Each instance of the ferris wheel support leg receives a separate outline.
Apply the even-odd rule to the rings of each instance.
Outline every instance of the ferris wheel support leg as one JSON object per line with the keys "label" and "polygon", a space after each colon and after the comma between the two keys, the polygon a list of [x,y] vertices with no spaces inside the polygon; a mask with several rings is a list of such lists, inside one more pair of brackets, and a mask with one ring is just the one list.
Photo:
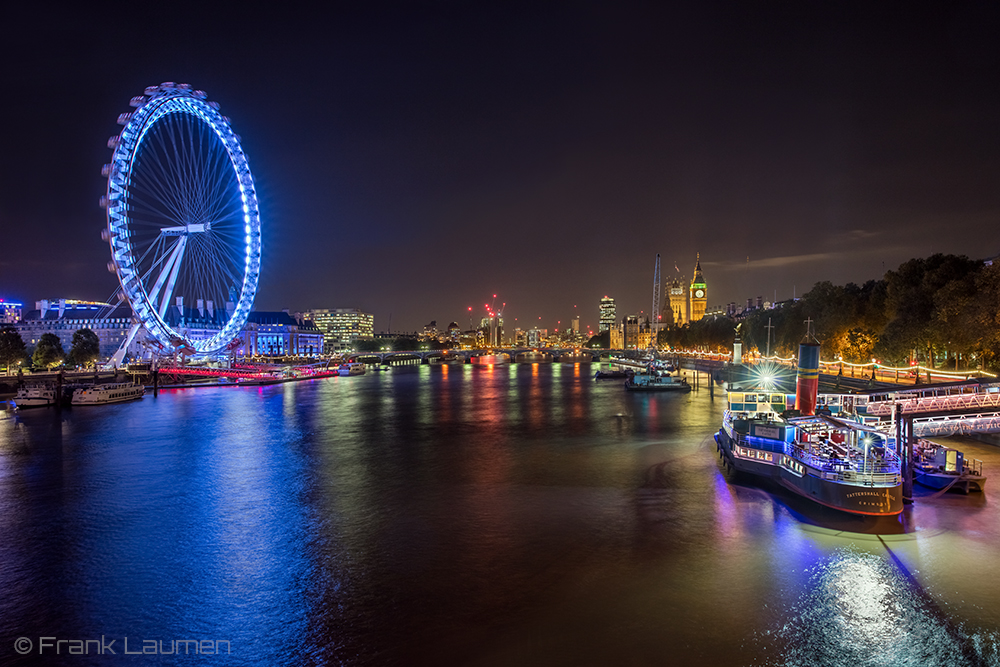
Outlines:
{"label": "ferris wheel support leg", "polygon": [[170,301],[177,278],[186,245],[187,236],[181,236],[170,257],[163,268],[152,293],[150,295],[150,300],[155,301],[158,292],[163,283],[163,280],[169,275],[167,282],[158,311],[161,318],[165,315]]}
{"label": "ferris wheel support leg", "polygon": [[104,366],[104,370],[113,370],[119,367],[123,364],[124,358],[140,327],[140,323],[137,322],[132,324],[127,334],[120,347]]}
{"label": "ferris wheel support leg", "polygon": [[166,279],[170,272],[176,257],[177,250],[176,245],[164,264],[157,279],[157,280],[148,294],[150,302],[155,304],[158,295]]}

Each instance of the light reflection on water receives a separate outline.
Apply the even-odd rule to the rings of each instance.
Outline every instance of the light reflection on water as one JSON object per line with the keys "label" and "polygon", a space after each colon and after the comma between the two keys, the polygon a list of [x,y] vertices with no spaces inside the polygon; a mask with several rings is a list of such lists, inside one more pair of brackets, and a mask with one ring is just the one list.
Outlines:
{"label": "light reflection on water", "polygon": [[[31,411],[0,420],[0,664],[10,663],[13,637],[57,633],[165,638],[190,634],[231,639],[235,654],[229,664],[607,665],[612,664],[812,665],[955,664],[956,655],[994,665],[1000,579],[982,574],[1000,548],[1000,512],[982,498],[947,497],[909,507],[904,521],[867,523],[810,506],[785,493],[725,478],[711,438],[723,410],[722,392],[661,396],[623,392],[620,381],[595,382],[585,365],[515,364],[485,368],[441,365],[261,388],[234,387],[163,392],[159,398],[93,410]],[[1000,454],[983,446],[975,454],[1000,470]]]}
{"label": "light reflection on water", "polygon": [[775,635],[788,647],[779,664],[789,667],[840,666],[941,666],[1000,665],[997,632],[975,632],[969,635],[944,617],[932,598],[925,593],[888,558],[850,548],[840,548],[812,568],[806,591],[790,610],[791,616]]}

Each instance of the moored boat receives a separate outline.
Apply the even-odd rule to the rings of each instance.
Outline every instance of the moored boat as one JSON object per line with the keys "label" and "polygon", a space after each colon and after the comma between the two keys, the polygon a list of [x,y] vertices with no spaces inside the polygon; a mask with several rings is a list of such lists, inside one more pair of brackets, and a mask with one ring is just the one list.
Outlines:
{"label": "moored boat", "polygon": [[800,495],[824,506],[854,514],[879,516],[899,514],[903,508],[901,464],[894,439],[884,432],[855,420],[848,414],[817,414],[819,344],[805,341],[800,347],[799,369],[795,396],[765,391],[731,392],[721,428],[715,438],[726,465],[739,472],[770,480]]}
{"label": "moored boat", "polygon": [[343,376],[356,376],[365,374],[366,368],[364,363],[356,362],[349,362],[341,365],[338,369],[338,375]]}
{"label": "moored boat", "polygon": [[95,385],[74,391],[71,400],[71,405],[97,405],[123,402],[140,399],[144,396],[145,389],[142,384],[130,382],[114,383],[99,385]]}
{"label": "moored boat", "polygon": [[56,404],[56,390],[53,386],[39,385],[21,387],[12,401],[14,406],[19,409],[50,406]]}
{"label": "moored boat", "polygon": [[982,461],[978,459],[969,460],[965,458],[963,452],[921,439],[915,450],[914,481],[924,486],[938,490],[957,490],[967,494],[971,491],[985,492],[986,476],[983,475]]}
{"label": "moored boat", "polygon": [[691,391],[691,386],[684,378],[676,375],[662,374],[658,372],[650,372],[652,373],[636,374],[629,377],[624,384],[626,390],[631,391],[644,391],[648,392],[671,391],[680,391],[684,392]]}
{"label": "moored boat", "polygon": [[634,371],[630,369],[611,369],[604,371],[597,371],[595,374],[595,380],[610,379],[621,379],[628,378],[634,375]]}

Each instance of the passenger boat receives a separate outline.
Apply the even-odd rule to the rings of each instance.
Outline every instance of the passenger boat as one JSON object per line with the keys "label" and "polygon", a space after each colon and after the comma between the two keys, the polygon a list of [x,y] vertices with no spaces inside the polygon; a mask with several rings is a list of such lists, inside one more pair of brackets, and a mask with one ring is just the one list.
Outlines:
{"label": "passenger boat", "polygon": [[644,391],[648,392],[669,391],[681,391],[686,392],[691,390],[690,384],[682,377],[674,375],[664,374],[655,371],[642,374],[634,374],[625,381],[624,385],[626,390],[631,391]]}
{"label": "passenger boat", "polygon": [[856,421],[851,413],[817,414],[819,344],[810,342],[801,344],[795,395],[763,391],[731,392],[721,428],[715,437],[719,451],[727,466],[738,472],[770,480],[821,505],[853,514],[879,516],[899,514],[903,508],[901,463],[894,438],[872,426]]}
{"label": "passenger boat", "polygon": [[955,489],[967,494],[971,491],[985,492],[986,477],[983,475],[981,459],[966,460],[963,452],[921,439],[915,448],[914,481],[924,486],[938,490],[948,490]]}
{"label": "passenger boat", "polygon": [[13,400],[15,407],[20,409],[27,408],[48,406],[56,403],[56,390],[54,387],[41,385],[23,387],[18,390],[16,396]]}
{"label": "passenger boat", "polygon": [[144,396],[145,389],[142,384],[128,382],[124,383],[114,383],[92,386],[74,391],[71,400],[71,405],[97,405],[123,402],[140,399]]}
{"label": "passenger boat", "polygon": [[340,365],[337,372],[341,376],[356,376],[365,374],[366,370],[365,364],[358,362],[351,362]]}

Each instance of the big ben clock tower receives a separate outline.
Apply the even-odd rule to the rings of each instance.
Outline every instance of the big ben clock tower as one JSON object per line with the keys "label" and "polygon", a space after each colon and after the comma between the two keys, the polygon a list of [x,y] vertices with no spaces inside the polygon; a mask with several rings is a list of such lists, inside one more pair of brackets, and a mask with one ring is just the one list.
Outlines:
{"label": "big ben clock tower", "polygon": [[700,253],[697,254],[696,265],[692,282],[690,288],[690,320],[693,322],[703,318],[707,307],[707,290],[700,263]]}

